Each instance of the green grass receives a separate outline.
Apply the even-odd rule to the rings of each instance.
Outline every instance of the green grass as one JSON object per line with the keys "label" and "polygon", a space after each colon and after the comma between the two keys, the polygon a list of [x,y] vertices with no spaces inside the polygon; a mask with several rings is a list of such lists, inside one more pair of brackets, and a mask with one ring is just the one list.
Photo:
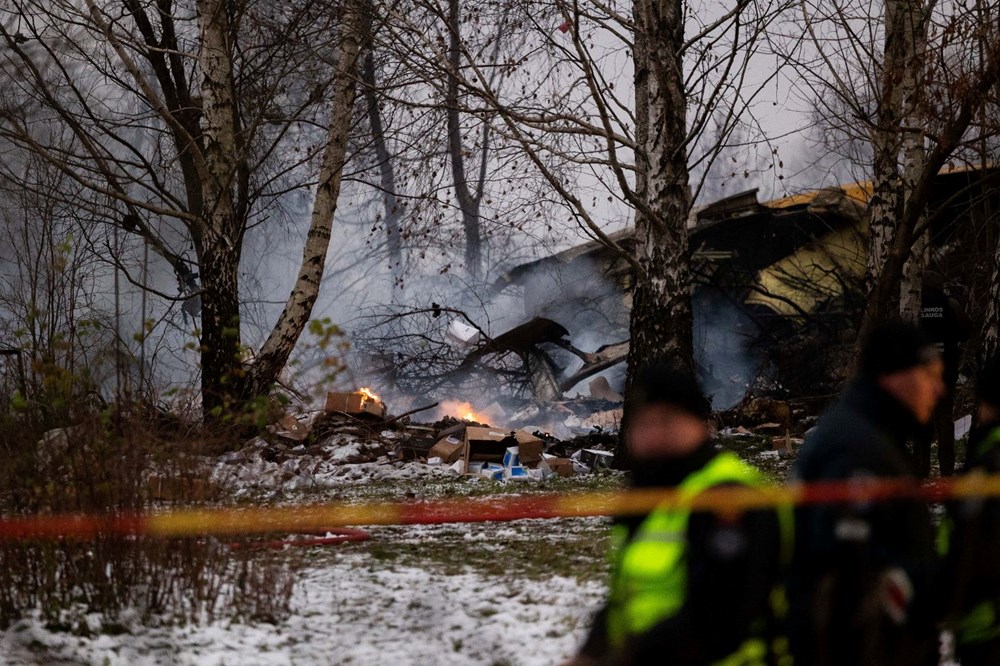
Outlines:
{"label": "green grass", "polygon": [[[372,571],[400,567],[413,567],[444,575],[471,574],[488,578],[511,573],[521,579],[543,581],[553,576],[573,577],[584,582],[606,577],[610,521],[602,518],[570,518],[421,526],[374,526],[367,528],[373,538],[367,541],[305,551],[306,564],[322,565],[325,560],[350,554],[365,556]],[[476,478],[460,478],[384,480],[347,486],[321,497],[313,494],[296,497],[297,501],[395,502],[466,498],[475,501],[492,498],[525,497],[541,494],[612,491],[626,487],[625,475],[615,472],[603,472],[572,478],[552,478],[532,483],[504,484]]]}
{"label": "green grass", "polygon": [[542,581],[553,576],[572,577],[582,581],[598,579],[606,575],[609,524],[605,519],[585,519],[525,520],[501,523],[455,524],[419,527],[377,527],[371,529],[372,540],[338,546],[335,554],[328,550],[317,549],[308,553],[308,558],[318,564],[326,557],[345,555],[349,553],[368,555],[374,568],[414,567],[447,575],[472,574],[491,577],[515,573],[518,578]]}

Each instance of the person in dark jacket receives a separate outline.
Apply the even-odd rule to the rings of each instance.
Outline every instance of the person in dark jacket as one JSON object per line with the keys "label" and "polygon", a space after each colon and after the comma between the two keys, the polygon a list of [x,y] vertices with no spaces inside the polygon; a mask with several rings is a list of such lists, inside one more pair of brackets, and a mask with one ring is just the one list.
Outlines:
{"label": "person in dark jacket", "polygon": [[[955,639],[956,652],[963,666],[974,666],[1000,663],[1000,499],[969,498],[949,503],[947,516],[942,520],[939,543],[944,550],[942,582],[943,597]],[[965,479],[1000,474],[1000,357],[995,357],[984,365],[977,379],[975,426],[968,440],[966,463],[960,473]]]}
{"label": "person in dark jacket", "polygon": [[[797,664],[937,664],[937,646],[932,595],[935,555],[928,505],[920,501],[898,499],[893,501],[802,506],[796,510],[796,552],[788,585],[793,652]],[[891,479],[917,481],[906,439],[928,423],[943,389],[943,362],[934,344],[917,327],[897,321],[876,327],[863,343],[857,375],[807,438],[793,469],[793,479],[803,482]]]}
{"label": "person in dark jacket", "polygon": [[613,570],[608,603],[596,616],[589,637],[572,664],[710,664],[728,658],[739,664],[764,663],[769,654],[788,654],[787,640],[777,635],[773,607],[784,545],[785,566],[790,563],[793,516],[789,507],[783,513],[767,510],[721,516],[708,512],[693,512],[685,499],[717,486],[734,485],[756,488],[765,482],[759,473],[731,453],[719,450],[712,444],[707,423],[708,403],[691,375],[660,364],[643,373],[633,395],[625,433],[631,462],[632,485],[637,488],[674,487],[681,495],[644,515],[620,517],[613,526]]}

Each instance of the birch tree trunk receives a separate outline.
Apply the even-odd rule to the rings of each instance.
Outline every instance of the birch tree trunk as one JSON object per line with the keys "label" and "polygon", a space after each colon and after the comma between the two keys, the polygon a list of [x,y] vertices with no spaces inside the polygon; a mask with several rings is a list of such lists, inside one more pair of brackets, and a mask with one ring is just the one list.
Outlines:
{"label": "birch tree trunk", "polygon": [[906,191],[899,168],[899,161],[903,143],[902,130],[903,121],[907,116],[904,103],[915,95],[913,68],[917,66],[914,57],[920,0],[887,0],[885,4],[885,32],[884,55],[877,112],[877,123],[872,136],[873,158],[873,190],[870,202],[870,242],[865,287],[870,294],[880,276],[895,233],[897,222],[906,200]]}
{"label": "birch tree trunk", "polygon": [[[687,220],[691,205],[686,152],[686,98],[680,53],[685,35],[681,0],[639,0],[632,5],[635,24],[634,56],[635,60],[636,158],[636,196],[646,204],[648,215],[637,209],[635,227],[635,257],[637,264],[630,320],[627,391],[644,368],[660,360],[669,360],[683,367],[692,368],[692,330]],[[624,464],[627,458],[625,447],[620,445],[616,464]]]}
{"label": "birch tree trunk", "polygon": [[[922,93],[924,83],[922,72],[925,59],[927,22],[926,9],[917,2],[906,7],[906,34],[913,38],[903,45],[908,50],[906,62],[902,74],[902,89],[901,102],[904,116],[902,138],[903,164],[901,182],[902,195],[905,201],[911,199],[917,182],[927,166],[926,153],[921,119]],[[900,318],[918,325],[922,308],[923,275],[927,264],[929,248],[929,234],[924,233],[914,240],[910,256],[904,267],[900,288]]]}
{"label": "birch tree trunk", "polygon": [[[873,158],[873,191],[870,203],[870,234],[865,285],[868,303],[862,320],[860,340],[872,326],[897,312],[913,320],[919,319],[924,252],[915,253],[904,272],[901,263],[890,270],[887,266],[896,241],[907,238],[904,262],[910,259],[913,228],[902,230],[904,235],[897,239],[904,211],[913,205],[923,209],[927,201],[914,198],[915,191],[928,166],[924,151],[922,134],[916,128],[921,125],[918,112],[920,73],[924,63],[920,57],[926,38],[928,8],[922,0],[887,0],[884,9],[885,40],[876,123],[872,136]],[[899,288],[882,288],[886,281]],[[892,293],[894,298],[884,298],[880,293]],[[905,299],[900,300],[900,288],[905,294]]]}
{"label": "birch tree trunk", "polygon": [[638,0],[636,7],[636,29],[643,37],[636,43],[644,46],[643,52],[636,51],[636,75],[637,103],[645,105],[639,112],[646,118],[642,144],[643,198],[648,206],[649,215],[636,215],[636,258],[639,266],[631,315],[630,367],[633,371],[658,358],[670,358],[687,367],[692,366],[692,333],[687,221],[691,206],[686,149],[686,100],[682,62],[680,56],[684,36],[683,3],[679,0]]}
{"label": "birch tree trunk", "polygon": [[203,409],[206,417],[216,415],[239,398],[233,391],[242,378],[238,275],[245,212],[237,209],[238,162],[241,156],[237,122],[238,110],[232,87],[234,77],[231,27],[225,0],[202,0],[198,6],[198,23],[200,34],[199,62],[201,69],[203,166],[201,176],[202,213],[200,223],[195,225],[193,240],[202,271],[202,328],[201,333]]}
{"label": "birch tree trunk", "polygon": [[299,337],[310,317],[317,297],[324,270],[334,216],[340,192],[353,108],[356,96],[356,73],[360,50],[362,10],[359,0],[350,0],[345,6],[342,29],[337,56],[329,124],[311,216],[311,220],[297,279],[279,319],[250,369],[250,374],[245,393],[246,397],[262,394],[285,365]]}

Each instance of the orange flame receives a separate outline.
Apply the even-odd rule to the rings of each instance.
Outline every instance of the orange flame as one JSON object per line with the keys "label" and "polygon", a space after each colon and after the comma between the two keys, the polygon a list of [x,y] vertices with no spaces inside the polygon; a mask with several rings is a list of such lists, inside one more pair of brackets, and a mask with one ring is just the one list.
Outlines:
{"label": "orange flame", "polygon": [[442,402],[439,409],[442,415],[451,416],[471,422],[486,423],[486,417],[477,413],[473,406],[467,402],[452,400],[447,400]]}
{"label": "orange flame", "polygon": [[363,402],[370,400],[377,402],[381,401],[380,397],[369,388],[361,388],[357,390],[358,394],[362,395],[363,399]]}

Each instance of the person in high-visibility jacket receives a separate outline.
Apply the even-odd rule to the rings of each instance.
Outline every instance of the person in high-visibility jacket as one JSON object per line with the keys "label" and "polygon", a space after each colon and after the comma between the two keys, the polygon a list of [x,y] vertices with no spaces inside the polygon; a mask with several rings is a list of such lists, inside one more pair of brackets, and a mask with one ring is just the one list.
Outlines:
{"label": "person in high-visibility jacket", "polygon": [[763,476],[732,453],[718,449],[712,442],[707,422],[708,404],[691,374],[657,364],[641,374],[632,395],[625,433],[635,488],[672,487],[678,494],[646,515],[619,517],[612,531],[612,573],[608,603],[596,616],[590,635],[572,664],[746,664],[791,663],[781,626],[784,599],[780,584],[782,567],[792,555],[792,509],[718,513],[693,511],[689,502],[699,494],[724,485],[764,489],[767,484]]}
{"label": "person in high-visibility jacket", "polygon": [[[986,499],[974,497],[951,503],[939,529],[938,546],[944,560],[941,588],[949,626],[953,632],[956,652],[963,666],[974,666],[1000,663],[1000,499]],[[1000,473],[1000,357],[996,357],[984,364],[977,379],[976,394],[976,425],[969,437],[965,464],[960,473],[964,481]]]}

